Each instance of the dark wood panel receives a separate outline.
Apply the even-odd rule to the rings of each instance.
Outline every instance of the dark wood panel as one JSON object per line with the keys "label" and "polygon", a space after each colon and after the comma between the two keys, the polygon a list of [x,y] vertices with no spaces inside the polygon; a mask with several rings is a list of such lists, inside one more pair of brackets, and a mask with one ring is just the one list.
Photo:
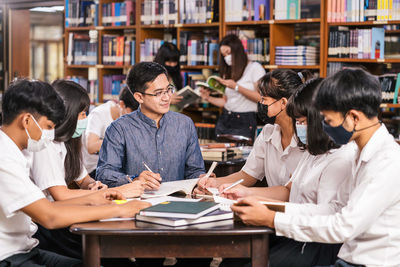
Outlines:
{"label": "dark wood panel", "polygon": [[16,77],[29,77],[30,51],[30,42],[28,37],[30,36],[30,17],[29,10],[10,10],[10,34],[11,40],[10,44],[11,52],[11,69],[10,73],[11,77],[10,81]]}

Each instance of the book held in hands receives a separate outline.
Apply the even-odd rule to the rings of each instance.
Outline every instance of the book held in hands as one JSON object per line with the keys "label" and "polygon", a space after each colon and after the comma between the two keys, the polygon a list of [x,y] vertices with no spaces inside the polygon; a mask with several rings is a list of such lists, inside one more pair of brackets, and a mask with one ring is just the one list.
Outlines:
{"label": "book held in hands", "polygon": [[204,82],[195,82],[196,86],[201,86],[214,91],[220,94],[224,94],[225,92],[225,86],[218,81],[219,77],[214,75],[210,76],[209,76],[207,80]]}

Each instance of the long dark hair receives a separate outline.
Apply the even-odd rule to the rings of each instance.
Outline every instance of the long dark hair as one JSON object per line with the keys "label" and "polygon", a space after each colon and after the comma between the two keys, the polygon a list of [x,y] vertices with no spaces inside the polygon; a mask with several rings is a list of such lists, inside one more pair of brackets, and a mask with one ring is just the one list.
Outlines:
{"label": "long dark hair", "polygon": [[81,170],[83,167],[81,152],[82,143],[81,142],[81,137],[77,138],[72,138],[76,128],[79,114],[83,111],[87,110],[90,104],[90,99],[85,89],[75,82],[66,80],[57,80],[52,83],[52,85],[63,100],[66,108],[66,114],[64,120],[55,127],[55,141],[64,142],[66,147],[67,152],[64,164],[65,172],[65,179],[68,185],[80,176]]}
{"label": "long dark hair", "polygon": [[231,66],[227,65],[221,53],[219,53],[219,73],[222,78],[227,79],[232,79],[237,82],[242,76],[248,62],[248,58],[241,41],[237,36],[233,34],[229,34],[224,37],[220,42],[219,47],[225,45],[231,47],[232,64]]}
{"label": "long dark hair", "polygon": [[298,74],[292,70],[288,69],[276,69],[270,72],[269,72],[262,77],[258,82],[258,87],[259,91],[262,96],[267,96],[272,98],[278,100],[284,97],[284,98],[289,99],[296,91],[302,84],[302,80]]}
{"label": "long dark hair", "polygon": [[315,155],[324,154],[330,150],[338,147],[323,130],[322,123],[323,117],[313,104],[313,97],[318,88],[319,84],[324,80],[321,78],[317,78],[305,82],[289,100],[286,110],[288,115],[295,121],[295,119],[303,116],[307,117],[307,144],[303,144],[297,137],[298,145],[303,149],[307,149],[310,154]]}
{"label": "long dark hair", "polygon": [[[164,42],[162,46],[159,49],[154,59],[154,62],[158,63],[167,68],[168,74],[172,79],[175,86],[178,90],[181,89],[183,84],[182,77],[180,73],[180,63],[179,59],[180,57],[180,53],[176,45],[172,43],[168,42]],[[169,67],[164,64],[168,61],[173,62],[177,62],[177,65],[174,67]]]}

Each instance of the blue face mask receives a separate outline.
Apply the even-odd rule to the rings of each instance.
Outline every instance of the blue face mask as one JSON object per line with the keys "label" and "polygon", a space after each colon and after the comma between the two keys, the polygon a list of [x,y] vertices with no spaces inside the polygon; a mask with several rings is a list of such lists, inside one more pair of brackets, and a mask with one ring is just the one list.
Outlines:
{"label": "blue face mask", "polygon": [[338,145],[344,145],[348,143],[353,135],[354,131],[348,131],[343,127],[344,119],[342,123],[342,124],[336,127],[333,127],[329,125],[323,121],[322,123],[323,129],[328,136]]}
{"label": "blue face mask", "polygon": [[73,138],[77,138],[81,136],[86,129],[87,127],[88,122],[88,118],[84,118],[86,119],[82,119],[77,121],[77,125],[74,133],[72,137]]}
{"label": "blue face mask", "polygon": [[307,125],[296,124],[296,128],[297,136],[299,139],[303,144],[307,144]]}

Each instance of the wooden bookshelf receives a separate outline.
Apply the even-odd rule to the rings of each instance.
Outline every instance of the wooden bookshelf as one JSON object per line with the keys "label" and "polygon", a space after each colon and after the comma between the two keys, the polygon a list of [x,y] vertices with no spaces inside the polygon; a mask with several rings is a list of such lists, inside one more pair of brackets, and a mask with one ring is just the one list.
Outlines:
{"label": "wooden bookshelf", "polygon": [[327,25],[330,26],[372,26],[383,25],[387,25],[400,24],[400,21],[398,20],[393,20],[389,21],[372,21],[354,22],[328,22]]}
{"label": "wooden bookshelf", "polygon": [[342,62],[359,63],[400,63],[400,59],[366,59],[348,58],[328,58],[327,61],[330,62]]}
{"label": "wooden bookshelf", "polygon": [[400,104],[383,103],[382,103],[380,106],[382,108],[400,108]]}

